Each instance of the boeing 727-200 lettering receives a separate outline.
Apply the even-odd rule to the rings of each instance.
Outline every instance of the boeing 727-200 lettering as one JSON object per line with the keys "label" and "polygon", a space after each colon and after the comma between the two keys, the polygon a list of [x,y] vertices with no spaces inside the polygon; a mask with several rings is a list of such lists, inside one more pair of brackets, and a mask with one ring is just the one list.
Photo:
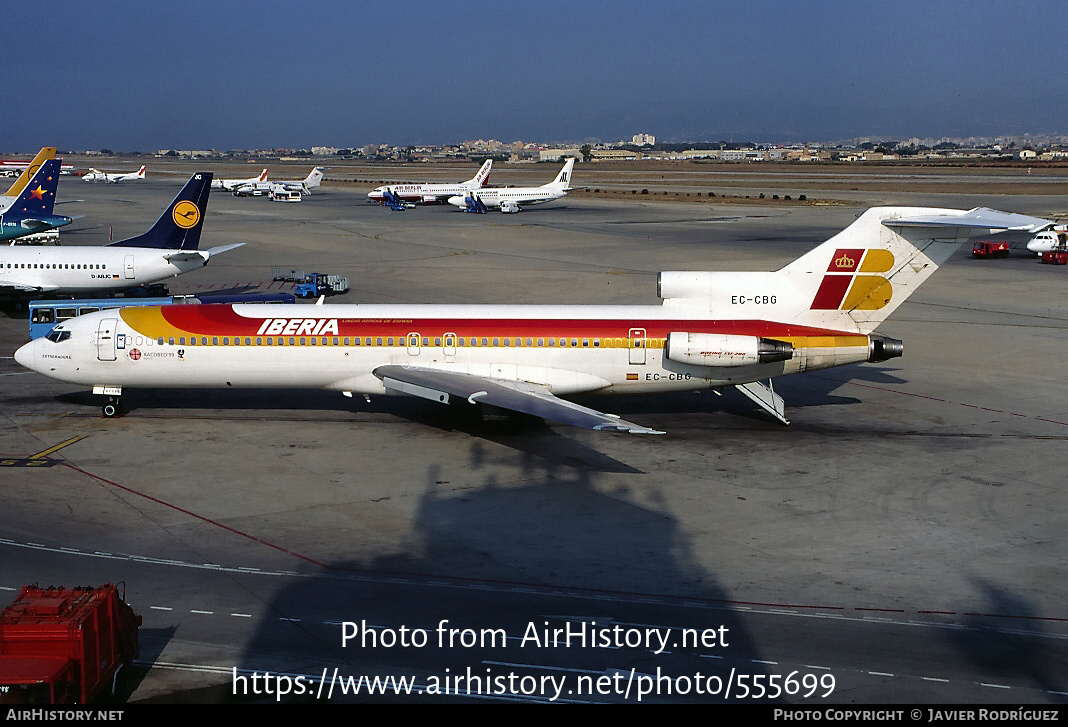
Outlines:
{"label": "boeing 727-200 lettering", "polygon": [[662,272],[658,284],[662,305],[182,305],[102,311],[59,323],[48,336],[20,347],[14,357],[25,367],[60,380],[93,387],[93,391],[110,397],[103,411],[113,417],[119,410],[119,395],[127,387],[184,387],[315,388],[351,394],[407,394],[443,403],[456,401],[502,408],[596,430],[653,433],[657,430],[566,400],[568,395],[646,393],[735,387],[785,424],[784,402],[769,384],[774,377],[856,363],[882,361],[902,355],[902,342],[874,333],[878,325],[904,302],[965,239],[1003,229],[1034,230],[1048,224],[1045,220],[993,211],[888,207],[870,209],[840,233],[777,272]]}

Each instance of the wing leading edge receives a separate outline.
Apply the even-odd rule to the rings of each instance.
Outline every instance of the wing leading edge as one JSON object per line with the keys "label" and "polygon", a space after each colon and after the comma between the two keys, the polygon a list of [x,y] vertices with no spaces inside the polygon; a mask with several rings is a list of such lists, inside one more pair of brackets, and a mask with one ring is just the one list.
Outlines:
{"label": "wing leading edge", "polygon": [[600,412],[556,397],[544,386],[524,382],[490,378],[459,372],[402,365],[382,365],[372,371],[388,389],[448,404],[450,396],[460,397],[472,403],[482,403],[592,430],[627,432],[637,434],[663,434],[664,432],[648,428],[622,419],[615,415]]}

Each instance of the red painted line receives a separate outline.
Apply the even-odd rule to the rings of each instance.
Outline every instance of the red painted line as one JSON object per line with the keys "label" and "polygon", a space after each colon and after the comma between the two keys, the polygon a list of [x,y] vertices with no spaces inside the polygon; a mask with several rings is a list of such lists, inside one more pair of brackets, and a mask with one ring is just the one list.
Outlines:
{"label": "red painted line", "polygon": [[950,615],[956,615],[957,612],[938,611],[928,610],[918,610],[917,613],[924,614]]}
{"label": "red painted line", "polygon": [[1041,417],[1035,417],[1037,420],[1052,423],[1068,426],[1068,423],[1055,420],[1052,420]]}
{"label": "red painted line", "polygon": [[216,521],[150,495],[143,493],[82,469],[65,461],[61,463],[67,467],[100,482],[172,509],[237,535],[295,557],[323,568],[328,568],[325,564],[308,557]]}
{"label": "red painted line", "polygon": [[962,403],[959,405],[972,408],[981,408],[976,405]]}
{"label": "red painted line", "polygon": [[984,407],[979,407],[982,409],[988,411],[999,413],[1006,413],[1002,410],[1000,410]]}
{"label": "red painted line", "polygon": [[953,403],[940,398],[929,396],[898,390],[861,383],[854,381],[843,380],[830,377],[811,374],[813,377],[845,384],[849,384],[866,388],[894,393],[909,396],[931,400],[946,403]]}
{"label": "red painted line", "polygon": [[895,613],[905,613],[904,609],[873,608],[857,607],[853,610],[862,611],[888,612]]}

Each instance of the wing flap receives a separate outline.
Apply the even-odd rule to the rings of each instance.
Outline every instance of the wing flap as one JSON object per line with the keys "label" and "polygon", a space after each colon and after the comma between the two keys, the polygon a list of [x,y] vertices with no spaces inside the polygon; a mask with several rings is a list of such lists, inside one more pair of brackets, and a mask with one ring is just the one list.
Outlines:
{"label": "wing flap", "polygon": [[601,412],[556,397],[546,387],[525,382],[490,378],[459,372],[402,365],[384,365],[374,369],[373,374],[382,380],[387,389],[417,396],[447,404],[451,396],[461,397],[472,403],[482,403],[592,430],[628,432],[638,434],[663,434],[664,432],[648,428],[622,419],[616,415]]}
{"label": "wing flap", "polygon": [[889,227],[942,228],[968,228],[980,230],[1017,230],[1035,232],[1051,227],[1054,223],[1048,220],[1015,213],[1007,213],[987,208],[975,208],[961,215],[935,214],[884,220],[883,224]]}

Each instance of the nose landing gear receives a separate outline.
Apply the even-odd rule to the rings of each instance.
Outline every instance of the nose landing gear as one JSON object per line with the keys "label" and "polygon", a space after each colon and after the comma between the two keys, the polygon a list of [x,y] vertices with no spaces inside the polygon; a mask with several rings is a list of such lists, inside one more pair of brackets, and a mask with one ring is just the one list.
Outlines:
{"label": "nose landing gear", "polygon": [[122,404],[119,397],[115,396],[109,396],[107,402],[102,407],[102,415],[107,418],[115,418],[121,416],[125,413],[125,409]]}

